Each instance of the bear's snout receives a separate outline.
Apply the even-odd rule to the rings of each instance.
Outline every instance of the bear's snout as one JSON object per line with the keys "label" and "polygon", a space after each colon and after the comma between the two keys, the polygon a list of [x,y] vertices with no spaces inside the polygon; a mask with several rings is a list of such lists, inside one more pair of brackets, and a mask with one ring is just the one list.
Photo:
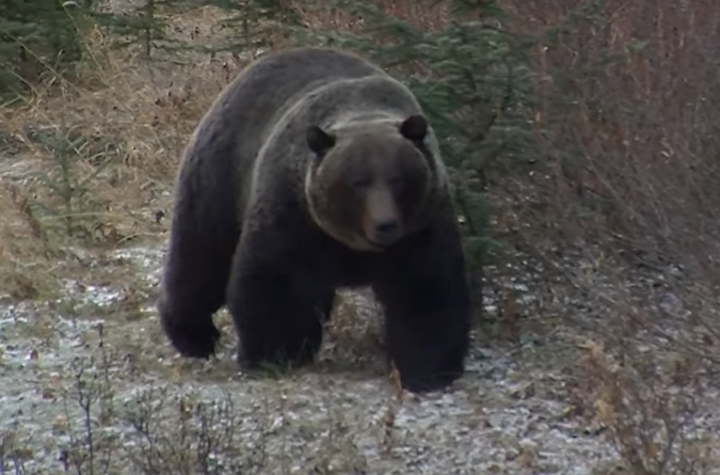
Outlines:
{"label": "bear's snout", "polygon": [[363,221],[363,230],[365,237],[370,243],[379,247],[387,247],[402,237],[402,223],[400,218],[399,211],[395,203],[395,199],[390,190],[380,188],[371,190],[366,194],[365,205],[365,215]]}
{"label": "bear's snout", "polygon": [[376,224],[373,234],[373,242],[385,246],[391,244],[400,237],[400,222],[396,219],[390,219],[381,221]]}
{"label": "bear's snout", "polygon": [[363,227],[363,231],[365,235],[365,239],[371,244],[377,247],[384,248],[389,246],[402,238],[402,223],[397,215],[392,213],[389,215],[366,219]]}

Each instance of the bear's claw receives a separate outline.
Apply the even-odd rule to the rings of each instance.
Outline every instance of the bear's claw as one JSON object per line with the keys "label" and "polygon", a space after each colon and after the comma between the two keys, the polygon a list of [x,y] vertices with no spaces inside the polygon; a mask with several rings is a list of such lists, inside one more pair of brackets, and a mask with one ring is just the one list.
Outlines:
{"label": "bear's claw", "polygon": [[201,327],[196,327],[169,325],[165,325],[165,330],[170,340],[172,345],[182,356],[186,357],[207,359],[215,354],[220,337],[220,333],[216,327],[212,324]]}

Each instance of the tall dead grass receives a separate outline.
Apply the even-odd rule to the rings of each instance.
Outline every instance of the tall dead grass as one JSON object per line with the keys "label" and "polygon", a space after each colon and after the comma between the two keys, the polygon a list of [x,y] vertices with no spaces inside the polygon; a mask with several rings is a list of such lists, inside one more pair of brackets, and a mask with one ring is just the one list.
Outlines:
{"label": "tall dead grass", "polygon": [[[37,270],[62,268],[57,251],[69,251],[77,242],[59,233],[48,232],[70,213],[88,228],[84,244],[116,244],[139,239],[154,242],[163,240],[166,222],[159,223],[156,218],[169,204],[171,187],[186,141],[200,118],[243,63],[231,55],[198,54],[179,57],[162,56],[161,52],[148,62],[139,51],[113,49],[113,38],[96,28],[84,35],[88,56],[71,77],[59,75],[47,64],[46,81],[32,85],[33,92],[21,106],[0,106],[0,127],[12,145],[2,150],[5,157],[0,164],[0,280],[7,282],[12,294],[19,295],[14,289],[23,280],[23,287],[43,287],[43,282],[52,276]],[[56,191],[43,180],[62,181],[61,153],[42,136],[48,136],[72,148],[72,180],[91,187],[90,195],[69,212],[65,211]],[[200,42],[210,42],[214,39],[211,30],[221,13],[208,8],[171,18],[171,27],[176,34]],[[58,212],[56,216],[38,211],[42,207]],[[78,137],[84,139],[76,145],[71,144]]]}
{"label": "tall dead grass", "polygon": [[[612,0],[601,3],[605,24],[575,22],[554,45],[542,41],[535,50],[536,70],[544,80],[538,92],[537,125],[552,131],[544,145],[550,150],[574,152],[565,162],[556,158],[552,178],[542,186],[554,222],[569,237],[595,238],[613,236],[615,245],[622,246],[647,262],[655,264],[681,259],[688,270],[719,277],[717,266],[719,228],[720,168],[717,137],[720,130],[720,63],[720,46],[716,40],[720,24],[720,12],[713,3],[704,0],[645,2],[625,2]],[[537,33],[559,24],[570,12],[590,3],[573,0],[547,0],[523,2],[505,0],[506,7],[514,14],[519,29]],[[576,211],[592,206],[608,209],[594,225]],[[559,109],[556,98],[568,93],[577,106],[573,110]],[[603,66],[601,61],[610,55],[621,55],[624,59]]]}
{"label": "tall dead grass", "polygon": [[[535,69],[540,78],[535,115],[539,143],[549,160],[550,172],[531,178],[507,177],[506,190],[532,188],[530,201],[514,194],[522,219],[534,222],[524,240],[534,244],[539,255],[552,248],[573,248],[587,260],[596,262],[596,273],[614,274],[615,288],[574,268],[563,269],[564,279],[578,288],[587,304],[595,308],[600,322],[584,359],[575,369],[580,381],[586,381],[583,407],[606,427],[631,473],[706,473],[715,463],[704,448],[717,444],[716,436],[700,436],[695,423],[701,400],[718,387],[712,382],[720,366],[720,322],[717,311],[720,245],[720,165],[718,161],[720,114],[720,46],[717,42],[720,14],[714,3],[702,0],[643,2],[607,1],[599,3],[604,22],[574,21],[555,42],[541,40],[535,49]],[[573,0],[502,1],[517,28],[539,36],[592,3]],[[603,256],[621,257],[622,264],[600,263]],[[573,108],[559,102],[559,98],[571,99]],[[603,64],[612,55],[623,59]]]}

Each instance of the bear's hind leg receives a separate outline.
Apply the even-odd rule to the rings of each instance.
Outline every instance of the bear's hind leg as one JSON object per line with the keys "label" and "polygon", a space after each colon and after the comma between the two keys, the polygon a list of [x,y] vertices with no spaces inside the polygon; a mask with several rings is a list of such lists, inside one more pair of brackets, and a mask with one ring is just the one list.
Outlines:
{"label": "bear's hind leg", "polygon": [[330,316],[324,316],[333,304],[329,292],[310,288],[301,282],[287,267],[272,260],[263,260],[260,254],[241,244],[241,249],[236,253],[228,289],[228,308],[234,320],[240,343],[238,358],[240,365],[252,370],[264,364],[301,366],[313,361],[322,343],[324,321]]}
{"label": "bear's hind leg", "polygon": [[414,392],[430,391],[445,388],[464,373],[464,360],[469,344],[470,320],[470,298],[466,280],[464,257],[458,230],[453,223],[445,222],[410,238],[396,249],[388,251],[387,258],[373,284],[375,295],[385,309],[385,324],[389,356],[398,369],[403,387]]}

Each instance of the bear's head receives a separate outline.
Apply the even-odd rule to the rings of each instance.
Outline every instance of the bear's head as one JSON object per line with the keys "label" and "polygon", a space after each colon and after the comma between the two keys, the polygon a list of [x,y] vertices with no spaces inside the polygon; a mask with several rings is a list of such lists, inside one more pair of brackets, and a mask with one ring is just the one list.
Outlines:
{"label": "bear's head", "polygon": [[306,143],[314,157],[306,175],[305,194],[313,219],[326,233],[354,250],[381,251],[395,243],[412,230],[427,216],[423,216],[425,205],[436,179],[432,174],[437,172],[434,157],[425,143],[428,132],[428,123],[422,115],[413,115],[401,120],[376,120],[352,122],[326,129],[312,125],[306,129]]}

